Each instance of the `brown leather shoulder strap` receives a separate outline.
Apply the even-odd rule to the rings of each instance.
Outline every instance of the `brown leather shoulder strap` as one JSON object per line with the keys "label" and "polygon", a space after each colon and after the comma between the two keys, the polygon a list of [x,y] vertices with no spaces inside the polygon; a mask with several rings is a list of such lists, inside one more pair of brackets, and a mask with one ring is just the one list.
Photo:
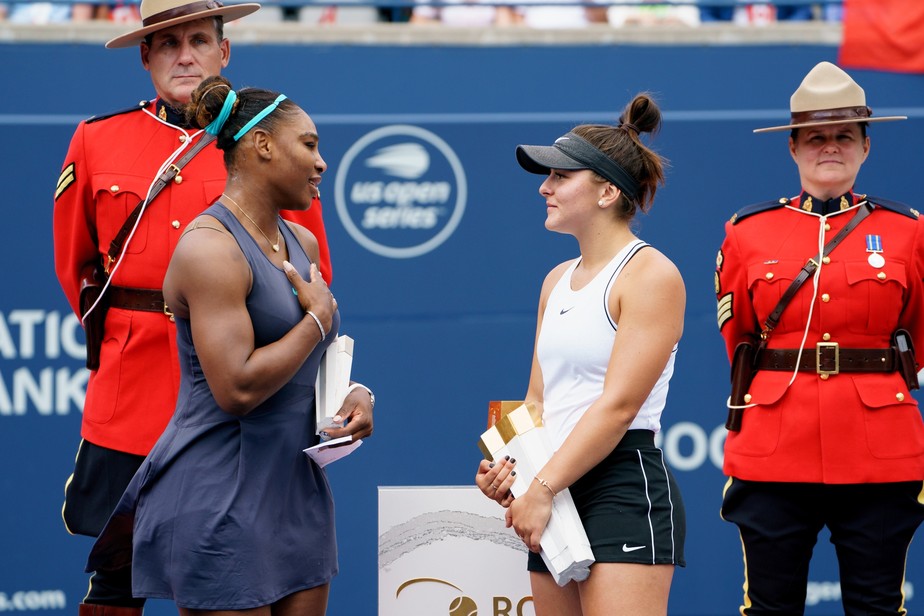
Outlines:
{"label": "brown leather shoulder strap", "polygon": [[142,199],[131,212],[112,241],[108,251],[104,270],[108,273],[111,266],[119,256],[123,244],[141,213],[146,203],[150,203],[170,181],[174,179],[183,167],[205,147],[214,141],[216,137],[206,132],[199,141],[178,160],[172,164],[158,177],[146,199]]}

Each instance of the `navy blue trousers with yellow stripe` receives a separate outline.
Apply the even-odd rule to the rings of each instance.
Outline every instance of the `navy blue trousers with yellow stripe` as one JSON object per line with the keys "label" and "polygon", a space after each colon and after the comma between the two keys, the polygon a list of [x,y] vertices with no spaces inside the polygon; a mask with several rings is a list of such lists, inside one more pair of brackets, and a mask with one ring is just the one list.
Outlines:
{"label": "navy blue trousers with yellow stripe", "polygon": [[835,550],[839,568],[842,602],[845,616],[906,615],[903,591],[907,552],[915,531],[924,517],[923,482],[835,485],[823,484],[756,482],[731,478],[726,487],[722,508],[722,518],[738,526],[743,547],[745,567],[744,600],[739,612],[744,616],[799,615],[804,613],[810,560],[821,528],[828,527]]}

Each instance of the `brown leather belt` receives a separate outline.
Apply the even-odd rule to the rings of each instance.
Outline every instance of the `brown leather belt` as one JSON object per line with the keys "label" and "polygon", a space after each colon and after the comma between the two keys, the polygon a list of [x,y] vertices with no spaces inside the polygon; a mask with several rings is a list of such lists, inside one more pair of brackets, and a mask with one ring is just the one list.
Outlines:
{"label": "brown leather belt", "polygon": [[151,289],[131,288],[111,286],[107,292],[110,307],[131,310],[164,313],[165,305],[164,297],[162,291],[158,289]]}
{"label": "brown leather belt", "polygon": [[[843,372],[892,372],[899,369],[898,352],[895,348],[877,349],[841,349],[837,343],[818,342],[815,349],[804,348],[798,367],[799,371],[833,375]],[[756,362],[756,369],[761,370],[794,371],[799,349],[764,349],[759,352]]]}

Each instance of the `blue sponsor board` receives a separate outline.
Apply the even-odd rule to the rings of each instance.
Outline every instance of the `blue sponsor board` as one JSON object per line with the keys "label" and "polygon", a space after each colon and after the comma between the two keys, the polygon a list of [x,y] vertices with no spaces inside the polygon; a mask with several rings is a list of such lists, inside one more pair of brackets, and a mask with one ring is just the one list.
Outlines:
{"label": "blue sponsor board", "polygon": [[[836,57],[836,49],[822,46],[566,46],[432,47],[237,45],[229,75],[235,84],[278,88],[305,107],[319,126],[322,154],[330,166],[321,187],[335,270],[333,286],[343,313],[343,331],[357,340],[353,373],[377,392],[377,432],[358,452],[329,467],[337,508],[341,572],[333,583],[329,615],[375,615],[377,567],[376,491],[378,486],[470,485],[480,456],[475,441],[485,426],[488,400],[522,398],[528,378],[539,288],[551,267],[577,254],[574,239],[547,232],[539,177],[522,172],[513,156],[519,143],[548,144],[580,122],[613,122],[626,99],[639,90],[653,91],[665,110],[665,125],[653,145],[672,162],[652,213],[639,219],[638,233],[678,264],[688,289],[686,320],[660,441],[680,483],[688,511],[687,567],[675,573],[670,613],[677,616],[734,614],[741,599],[742,561],[736,529],[718,519],[724,477],[720,470],[729,365],[716,327],[713,273],[726,219],[746,203],[795,194],[799,187],[784,135],[751,135],[751,129],[785,121],[789,96],[810,66]],[[99,45],[1,44],[0,78],[18,93],[0,97],[0,146],[6,154],[0,170],[4,273],[0,321],[0,612],[71,613],[87,588],[82,566],[91,541],[67,535],[59,517],[64,488],[78,443],[83,382],[82,335],[53,277],[51,232],[52,195],[72,131],[78,119],[131,105],[152,92],[136,53],[104,50]],[[924,82],[917,76],[856,72],[877,115],[910,115],[902,125],[871,127],[872,153],[860,175],[859,188],[918,206],[919,137],[924,127]],[[818,542],[807,591],[808,615],[840,615],[837,566],[825,533]],[[924,581],[924,555],[914,543],[908,558],[907,605],[913,611]],[[157,601],[148,614],[175,614],[170,603]]]}

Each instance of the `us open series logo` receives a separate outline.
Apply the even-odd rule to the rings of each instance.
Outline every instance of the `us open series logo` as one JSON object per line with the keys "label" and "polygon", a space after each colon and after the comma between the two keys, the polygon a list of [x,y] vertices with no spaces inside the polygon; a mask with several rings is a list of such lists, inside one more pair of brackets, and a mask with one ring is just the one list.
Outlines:
{"label": "us open series logo", "polygon": [[369,251],[386,257],[398,259],[418,257],[435,249],[448,239],[456,229],[464,213],[467,196],[467,185],[464,171],[457,155],[447,143],[430,131],[412,125],[393,125],[380,128],[365,135],[350,147],[340,163],[335,180],[335,203],[341,222],[354,240]]}

